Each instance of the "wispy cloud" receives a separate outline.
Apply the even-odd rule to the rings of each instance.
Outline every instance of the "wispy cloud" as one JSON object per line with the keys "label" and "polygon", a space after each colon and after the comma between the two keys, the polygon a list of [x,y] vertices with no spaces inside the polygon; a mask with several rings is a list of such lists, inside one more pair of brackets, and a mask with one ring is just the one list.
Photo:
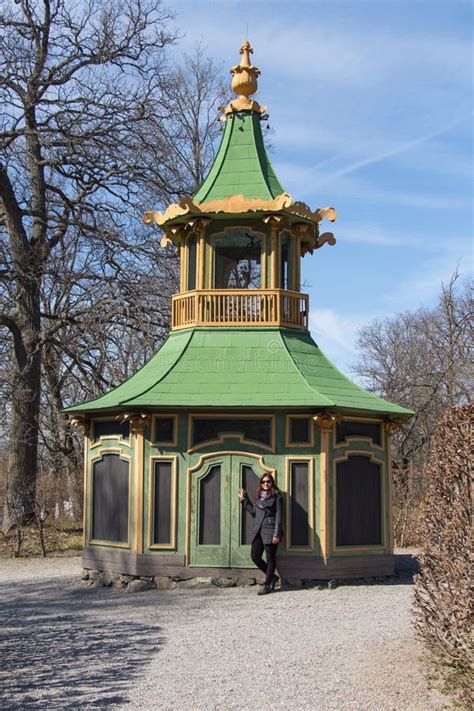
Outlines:
{"label": "wispy cloud", "polygon": [[436,300],[441,288],[442,283],[447,283],[454,272],[458,271],[463,278],[469,278],[472,274],[472,255],[469,251],[461,250],[456,246],[456,241],[452,246],[448,240],[444,250],[419,262],[416,272],[407,274],[405,278],[400,279],[395,288],[388,292],[385,300],[387,309],[396,312],[415,309],[422,305],[429,306]]}
{"label": "wispy cloud", "polygon": [[461,116],[438,129],[417,137],[393,149],[377,154],[368,157],[361,160],[357,161],[331,173],[325,175],[320,178],[319,183],[321,185],[331,182],[338,178],[342,177],[360,170],[366,167],[386,160],[408,151],[427,141],[450,131],[455,127],[462,123],[467,121],[473,117],[474,111],[469,114]]}
{"label": "wispy cloud", "polygon": [[348,314],[329,308],[314,310],[310,317],[310,329],[313,337],[323,352],[344,372],[349,373],[356,356],[356,341],[359,330],[374,318],[373,313],[368,314],[356,313]]}

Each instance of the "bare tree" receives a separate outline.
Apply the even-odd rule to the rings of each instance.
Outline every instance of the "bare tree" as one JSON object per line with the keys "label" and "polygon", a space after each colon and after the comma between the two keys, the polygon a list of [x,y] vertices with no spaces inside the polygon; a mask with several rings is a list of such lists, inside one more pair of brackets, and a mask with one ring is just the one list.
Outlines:
{"label": "bare tree", "polygon": [[357,346],[359,358],[353,370],[368,388],[380,396],[414,409],[416,414],[406,425],[396,432],[393,439],[394,491],[396,508],[395,531],[397,542],[403,546],[409,520],[414,508],[418,505],[424,492],[426,480],[424,469],[436,424],[446,408],[469,401],[472,370],[470,351],[472,340],[472,305],[469,283],[461,283],[456,271],[448,283],[442,287],[437,306],[431,309],[422,308],[414,312],[407,312],[385,321],[375,321],[360,331]]}
{"label": "bare tree", "polygon": [[3,307],[0,322],[11,334],[12,360],[11,419],[7,490],[4,527],[19,515],[26,517],[34,515],[43,340],[41,302],[42,291],[53,255],[62,250],[71,230],[90,240],[120,234],[126,207],[132,202],[145,168],[130,160],[137,136],[163,94],[162,80],[165,49],[175,38],[168,28],[169,15],[158,0],[128,0],[121,3],[93,0],[73,5],[62,0],[24,0],[5,10],[0,17],[0,96],[5,107],[1,129],[0,195],[3,227],[1,261]]}
{"label": "bare tree", "polygon": [[[83,245],[75,234],[51,263],[44,290],[44,348],[43,353],[44,391],[41,416],[42,469],[51,471],[58,481],[68,482],[67,491],[77,518],[82,508],[81,443],[60,413],[63,405],[94,397],[130,376],[151,357],[168,332],[171,313],[171,295],[177,290],[179,265],[174,249],[159,250],[156,231],[144,226],[141,219],[144,209],[194,191],[213,157],[215,141],[219,133],[217,105],[224,94],[218,67],[197,48],[192,55],[184,55],[182,65],[171,69],[165,83],[166,93],[156,113],[149,115],[136,136],[148,149],[143,158],[151,168],[144,174],[140,192],[128,211],[126,236],[112,235],[109,225],[103,239],[95,238],[92,251],[90,242]],[[133,159],[141,164],[141,147],[136,144]],[[169,174],[168,166],[172,166],[173,174],[167,183],[162,177]],[[178,102],[179,91],[183,98]]]}

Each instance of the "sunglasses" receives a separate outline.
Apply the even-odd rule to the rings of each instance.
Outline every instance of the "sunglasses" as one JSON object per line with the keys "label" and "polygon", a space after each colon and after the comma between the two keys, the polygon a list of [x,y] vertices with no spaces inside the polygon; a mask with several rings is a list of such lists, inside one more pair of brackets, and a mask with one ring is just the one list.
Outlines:
{"label": "sunglasses", "polygon": [[262,480],[261,483],[263,485],[267,484],[270,485],[272,483],[271,480]]}

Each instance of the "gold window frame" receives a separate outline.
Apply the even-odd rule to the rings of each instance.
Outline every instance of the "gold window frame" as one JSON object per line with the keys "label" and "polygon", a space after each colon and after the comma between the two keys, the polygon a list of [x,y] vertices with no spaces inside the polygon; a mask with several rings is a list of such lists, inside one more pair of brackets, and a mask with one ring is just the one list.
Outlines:
{"label": "gold window frame", "polygon": [[[178,446],[178,437],[179,415],[175,413],[157,412],[159,413],[153,413],[152,420],[151,439],[150,446],[158,448],[172,447],[174,448]],[[173,439],[170,441],[158,440],[156,434],[156,420],[159,418],[168,418],[173,419]]]}
{"label": "gold window frame", "polygon": [[[211,446],[224,444],[226,439],[237,439],[239,443],[258,448],[270,452],[275,452],[275,443],[276,419],[274,414],[245,414],[241,415],[224,413],[220,412],[215,414],[199,413],[190,413],[188,416],[188,432],[187,436],[188,452],[190,454],[207,447]],[[254,440],[246,439],[243,433],[221,431],[221,437],[193,445],[193,420],[196,418],[204,418],[208,419],[270,419],[270,432],[271,442],[270,446]]]}
{"label": "gold window frame", "polygon": [[91,418],[90,436],[89,434],[90,444],[90,449],[100,448],[105,443],[112,440],[131,448],[132,446],[132,428],[130,423],[129,425],[129,437],[125,438],[121,435],[101,435],[97,441],[94,441],[95,433],[95,421],[115,421],[114,416],[103,416],[99,417]]}
{"label": "gold window frame", "polygon": [[377,418],[352,417],[348,416],[344,416],[339,418],[341,422],[366,422],[379,425],[380,433],[380,445],[374,442],[373,438],[365,435],[353,435],[345,436],[343,440],[339,442],[337,440],[337,422],[335,423],[333,432],[334,442],[334,449],[341,449],[349,446],[353,443],[366,443],[373,449],[381,451],[385,451],[385,434],[382,420]]}
{"label": "gold window frame", "polygon": [[[288,414],[285,419],[285,448],[314,448],[314,419],[312,415],[298,414],[294,415]],[[291,426],[290,419],[306,419],[310,420],[309,427],[309,434],[310,440],[306,443],[295,443],[290,440],[291,434]]]}
{"label": "gold window frame", "polygon": [[[177,550],[177,520],[178,498],[178,455],[151,455],[149,458],[149,465],[148,469],[149,473],[148,516],[148,522],[147,541],[149,550]],[[154,519],[155,483],[155,461],[171,462],[172,466],[171,514],[171,541],[167,544],[153,543]]]}
{"label": "gold window frame", "polygon": [[[389,544],[387,526],[387,517],[391,515],[391,501],[386,506],[387,494],[387,469],[385,461],[376,457],[373,452],[361,450],[346,450],[343,455],[333,458],[332,469],[332,522],[331,531],[332,535],[331,548],[333,554],[342,554],[364,552],[384,553],[389,551]],[[365,457],[379,466],[381,480],[380,495],[381,499],[380,503],[381,507],[381,544],[374,544],[347,546],[337,546],[336,542],[337,538],[337,464],[347,460],[352,456]]]}
{"label": "gold window frame", "polygon": [[[291,456],[285,458],[285,479],[286,501],[285,508],[286,530],[284,539],[286,552],[291,552],[314,553],[316,548],[315,543],[315,514],[314,457],[310,456]],[[306,546],[295,546],[291,545],[291,508],[290,504],[292,491],[291,488],[291,467],[293,463],[308,463],[308,523],[310,531],[310,543]]]}
{"label": "gold window frame", "polygon": [[[108,447],[103,449],[90,458],[88,468],[88,477],[87,494],[88,504],[87,509],[88,513],[87,540],[87,545],[102,546],[125,549],[131,549],[131,531],[132,523],[131,519],[132,505],[132,474],[131,457],[123,453],[121,449],[117,447]],[[118,454],[121,459],[127,462],[128,466],[128,524],[127,531],[128,537],[127,542],[116,542],[92,538],[93,496],[94,496],[93,485],[93,468],[94,464],[102,459],[104,454]]]}

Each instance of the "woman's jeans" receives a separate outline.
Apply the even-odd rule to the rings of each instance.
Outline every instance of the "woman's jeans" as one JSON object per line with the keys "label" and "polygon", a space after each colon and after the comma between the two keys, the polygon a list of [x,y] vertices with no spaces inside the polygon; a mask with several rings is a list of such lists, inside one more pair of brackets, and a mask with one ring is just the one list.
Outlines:
{"label": "woman's jeans", "polygon": [[[276,563],[276,555],[278,544],[264,544],[260,535],[258,535],[252,543],[251,550],[251,558],[255,565],[266,575],[265,580],[265,585],[270,585],[273,579],[275,573]],[[266,554],[267,562],[262,559],[264,549]]]}

